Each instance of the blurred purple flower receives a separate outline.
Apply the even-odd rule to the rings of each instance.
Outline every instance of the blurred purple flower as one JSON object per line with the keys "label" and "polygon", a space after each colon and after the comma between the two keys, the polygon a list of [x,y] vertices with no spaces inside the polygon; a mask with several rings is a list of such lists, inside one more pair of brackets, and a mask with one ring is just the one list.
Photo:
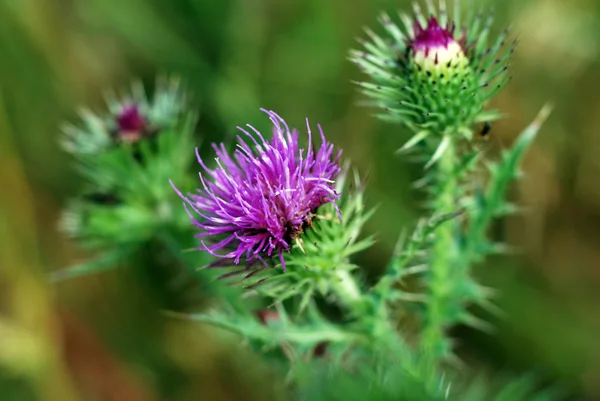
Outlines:
{"label": "blurred purple flower", "polygon": [[[202,240],[202,248],[217,257],[232,259],[236,265],[243,256],[248,264],[263,260],[262,256],[270,257],[276,251],[285,272],[283,252],[289,250],[293,242],[308,227],[312,226],[312,219],[317,209],[326,203],[333,202],[339,197],[334,188],[334,181],[340,170],[338,163],[342,151],[333,156],[333,145],[327,142],[319,125],[322,143],[317,152],[313,151],[310,127],[307,119],[308,137],[308,149],[300,149],[298,143],[298,132],[290,129],[282,118],[272,111],[261,109],[268,115],[274,126],[273,137],[269,143],[254,127],[247,125],[250,131],[237,127],[255,146],[249,146],[242,136],[237,136],[238,142],[232,159],[223,145],[212,144],[217,156],[217,166],[213,171],[206,166],[196,151],[199,162],[210,180],[200,175],[202,186],[198,193],[185,196],[172,184],[174,189],[184,201],[184,205],[194,224],[203,231],[197,236],[211,238],[212,245],[208,245]],[[219,254],[220,249],[227,253]],[[193,213],[200,217],[199,221]]]}
{"label": "blurred purple flower", "polygon": [[140,111],[138,106],[134,105],[128,105],[123,107],[119,114],[116,117],[117,129],[122,139],[134,141],[140,138],[146,126],[146,120]]}

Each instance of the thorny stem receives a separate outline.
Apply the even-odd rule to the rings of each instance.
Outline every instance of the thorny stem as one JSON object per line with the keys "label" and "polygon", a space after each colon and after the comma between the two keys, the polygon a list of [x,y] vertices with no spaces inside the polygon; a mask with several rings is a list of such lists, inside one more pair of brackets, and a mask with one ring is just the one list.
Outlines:
{"label": "thorny stem", "polygon": [[[392,344],[396,347],[408,352],[409,347],[405,342],[403,337],[398,333],[391,323],[389,312],[385,303],[374,302],[373,295],[362,291],[355,278],[349,270],[334,270],[332,281],[332,289],[337,299],[349,312],[350,316],[356,318],[358,326],[370,345],[375,345]],[[397,362],[402,364],[408,370],[415,370],[414,362],[407,358],[402,358]]]}
{"label": "thorny stem", "polygon": [[[456,261],[457,247],[454,232],[458,226],[456,220],[450,220],[436,227],[434,241],[431,252],[431,260],[427,279],[428,293],[428,301],[426,307],[424,326],[420,345],[425,354],[430,356],[432,364],[447,355],[447,342],[445,334],[447,316],[453,312],[449,310],[453,295],[452,283],[458,281],[452,276]],[[438,187],[437,196],[434,202],[434,210],[440,214],[448,214],[456,211],[457,203],[458,182],[455,176],[457,163],[456,151],[452,140],[436,165],[435,178]]]}

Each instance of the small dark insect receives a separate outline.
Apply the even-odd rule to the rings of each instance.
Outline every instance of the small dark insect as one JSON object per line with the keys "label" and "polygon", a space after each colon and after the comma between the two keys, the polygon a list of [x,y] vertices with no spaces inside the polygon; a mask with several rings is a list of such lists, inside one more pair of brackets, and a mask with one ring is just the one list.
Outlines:
{"label": "small dark insect", "polygon": [[492,149],[496,148],[496,143],[498,140],[498,138],[494,138],[494,141],[490,141],[490,138],[493,137],[490,133],[492,128],[491,122],[485,122],[481,127],[475,134],[473,139],[471,143],[476,149],[481,150],[479,151],[486,149],[489,153],[490,149],[490,144]]}
{"label": "small dark insect", "polygon": [[487,122],[485,122],[479,134],[479,137],[482,138],[487,139],[490,132],[492,128],[491,123]]}
{"label": "small dark insect", "polygon": [[320,342],[314,347],[313,352],[313,356],[317,357],[321,357],[325,356],[327,350],[328,344],[326,341],[321,341],[323,342]]}

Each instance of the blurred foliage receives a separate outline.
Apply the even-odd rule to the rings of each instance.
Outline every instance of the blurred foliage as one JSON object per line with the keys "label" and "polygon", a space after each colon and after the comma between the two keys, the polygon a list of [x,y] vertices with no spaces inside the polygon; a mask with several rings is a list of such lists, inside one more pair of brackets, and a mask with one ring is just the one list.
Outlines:
{"label": "blurred foliage", "polygon": [[[303,126],[305,116],[322,125],[326,134],[363,173],[369,173],[366,199],[369,206],[379,205],[366,230],[377,235],[378,244],[360,256],[362,264],[370,266],[374,276],[384,268],[402,227],[414,225],[423,196],[410,190],[410,183],[420,175],[419,168],[389,151],[400,147],[410,134],[374,119],[370,110],[356,106],[363,99],[351,82],[361,76],[346,58],[363,26],[373,24],[379,12],[409,6],[407,1],[375,0],[327,0],[171,0],[25,0],[0,2],[0,175],[4,181],[0,198],[0,393],[5,400],[197,400],[272,399],[276,394],[264,394],[279,375],[266,370],[232,341],[194,323],[167,317],[158,310],[165,302],[156,299],[135,269],[124,269],[49,286],[44,275],[84,257],[57,231],[58,211],[82,183],[58,144],[61,122],[75,119],[78,106],[102,107],[104,89],[125,88],[134,76],[150,84],[159,72],[181,74],[198,106],[199,126],[197,142],[205,152],[211,141],[230,138],[238,124],[249,123],[264,129],[259,107],[274,109],[292,125]],[[513,62],[513,81],[492,103],[509,117],[494,125],[486,150],[493,159],[504,142],[509,144],[546,101],[554,101],[555,109],[525,161],[526,178],[513,188],[513,200],[527,208],[525,213],[502,220],[492,234],[520,249],[517,254],[487,261],[477,269],[482,282],[499,290],[498,303],[505,317],[486,316],[497,327],[492,336],[457,327],[458,352],[474,370],[489,373],[534,371],[550,382],[559,382],[579,399],[600,398],[600,291],[600,161],[600,115],[600,73],[600,2],[594,0],[561,1],[557,0],[495,1],[498,28],[511,23],[519,39]]]}

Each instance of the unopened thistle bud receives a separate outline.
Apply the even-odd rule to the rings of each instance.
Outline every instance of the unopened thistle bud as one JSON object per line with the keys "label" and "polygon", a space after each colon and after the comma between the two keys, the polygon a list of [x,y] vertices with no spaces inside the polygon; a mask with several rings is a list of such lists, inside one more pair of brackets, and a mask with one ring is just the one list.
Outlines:
{"label": "unopened thistle bud", "polygon": [[[188,170],[192,157],[181,156],[181,150],[191,146],[191,138],[194,130],[195,114],[186,107],[185,94],[177,79],[159,79],[152,96],[147,96],[141,84],[134,84],[131,91],[123,96],[109,96],[107,100],[107,110],[100,115],[87,110],[83,111],[81,123],[66,126],[62,144],[66,151],[74,155],[84,182],[80,195],[71,200],[65,210],[60,223],[61,230],[68,235],[99,247],[107,246],[112,249],[117,243],[140,244],[154,235],[155,227],[166,222],[187,226],[187,220],[172,220],[169,188],[164,186],[168,177],[185,182],[188,178]],[[134,170],[136,174],[126,175]]]}
{"label": "unopened thistle bud", "polygon": [[426,72],[430,72],[440,76],[451,67],[464,68],[468,63],[461,44],[454,38],[453,34],[454,28],[447,29],[440,26],[436,17],[431,16],[425,27],[416,22],[414,38],[410,44],[410,52],[412,53],[414,64],[420,69]]}
{"label": "unopened thistle bud", "polygon": [[63,147],[71,153],[81,155],[93,155],[124,143],[136,143],[161,131],[172,128],[180,118],[185,108],[185,100],[178,80],[174,79],[163,80],[159,78],[154,96],[148,97],[140,83],[133,84],[131,93],[119,98],[113,95],[107,98],[108,112],[101,114],[97,114],[85,109],[82,113],[82,125],[68,125],[64,128],[65,136],[62,142]]}
{"label": "unopened thistle bud", "polygon": [[129,143],[138,141],[144,133],[147,127],[146,119],[142,114],[138,106],[134,104],[130,104],[122,107],[121,112],[116,117],[116,136],[124,142],[129,142]]}
{"label": "unopened thistle bud", "polygon": [[404,147],[410,147],[430,136],[440,139],[461,136],[471,140],[473,123],[489,121],[499,117],[496,112],[484,111],[484,107],[490,98],[506,85],[508,78],[505,72],[515,43],[510,44],[507,51],[502,52],[507,34],[506,30],[490,44],[488,38],[493,19],[493,15],[473,14],[464,19],[460,17],[460,8],[456,6],[451,19],[442,3],[439,11],[428,1],[427,12],[422,12],[418,5],[414,5],[414,18],[401,13],[402,24],[398,25],[386,14],[380,18],[386,32],[385,38],[367,30],[370,41],[361,41],[366,51],[351,51],[351,60],[370,76],[371,82],[358,83],[377,107],[383,108],[387,112],[381,117],[402,123],[416,134]]}

